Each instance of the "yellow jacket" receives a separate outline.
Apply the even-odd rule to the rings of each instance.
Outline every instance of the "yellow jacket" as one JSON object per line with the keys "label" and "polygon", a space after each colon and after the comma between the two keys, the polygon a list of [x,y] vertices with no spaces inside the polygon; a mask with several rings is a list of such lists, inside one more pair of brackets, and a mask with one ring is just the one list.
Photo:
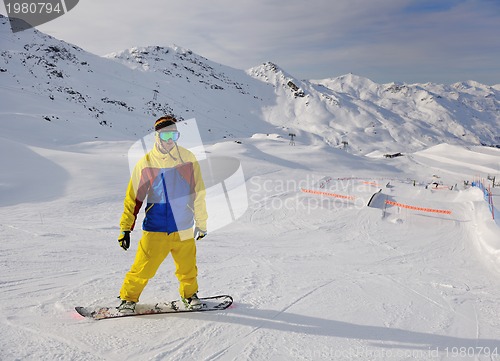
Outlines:
{"label": "yellow jacket", "polygon": [[180,146],[175,146],[168,155],[160,152],[156,146],[137,163],[134,169],[128,185],[124,202],[124,211],[120,221],[120,227],[121,231],[133,230],[138,213],[147,196],[146,214],[143,224],[143,230],[151,232],[165,232],[169,233],[177,232],[181,233],[181,239],[193,238],[193,225],[203,230],[207,229],[207,214],[205,200],[205,188],[198,161],[192,152]]}

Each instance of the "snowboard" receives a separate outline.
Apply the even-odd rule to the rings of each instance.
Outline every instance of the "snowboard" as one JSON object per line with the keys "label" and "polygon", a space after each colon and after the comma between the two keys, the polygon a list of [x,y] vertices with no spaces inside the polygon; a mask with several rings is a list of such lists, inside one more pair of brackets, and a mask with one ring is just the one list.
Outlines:
{"label": "snowboard", "polygon": [[191,309],[186,307],[182,300],[176,300],[168,302],[161,302],[154,304],[136,304],[135,313],[120,313],[116,307],[75,307],[75,309],[81,316],[97,320],[116,318],[137,316],[157,314],[192,312],[214,311],[227,309],[232,304],[233,300],[231,296],[227,295],[219,295],[210,297],[200,298],[201,304],[202,302],[201,308]]}

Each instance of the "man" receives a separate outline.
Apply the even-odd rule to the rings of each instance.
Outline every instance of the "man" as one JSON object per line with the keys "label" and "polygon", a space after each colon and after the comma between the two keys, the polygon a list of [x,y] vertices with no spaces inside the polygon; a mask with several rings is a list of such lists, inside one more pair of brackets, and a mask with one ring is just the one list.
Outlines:
{"label": "man", "polygon": [[200,308],[201,304],[197,296],[198,291],[195,241],[205,237],[207,216],[205,200],[205,189],[199,165],[193,153],[175,143],[181,134],[177,131],[176,120],[173,116],[164,116],[155,121],[155,146],[136,165],[127,188],[124,204],[124,210],[120,223],[121,234],[118,239],[119,245],[126,251],[130,245],[130,233],[134,228],[137,215],[146,197],[147,199],[143,224],[143,232],[132,267],[125,277],[120,293],[121,303],[118,308],[121,313],[134,313],[136,304],[144,288],[167,256],[171,252],[176,268],[176,275],[180,283],[179,292],[187,308]]}

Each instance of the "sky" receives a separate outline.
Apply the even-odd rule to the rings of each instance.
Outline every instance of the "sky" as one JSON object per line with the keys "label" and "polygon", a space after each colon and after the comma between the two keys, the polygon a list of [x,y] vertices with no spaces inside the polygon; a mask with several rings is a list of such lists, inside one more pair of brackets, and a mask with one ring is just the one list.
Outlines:
{"label": "sky", "polygon": [[[351,73],[368,78],[379,83],[401,82],[408,83],[434,83],[449,84],[461,81],[473,80],[489,85],[500,84],[500,0],[252,0],[198,0],[182,1],[160,0],[133,1],[127,0],[81,0],[70,12],[36,28],[41,31],[98,55],[103,55],[137,46],[157,45],[161,46],[178,45],[216,62],[240,69],[247,69],[268,61],[273,62],[295,77],[301,79],[324,79]],[[5,15],[7,10],[1,4],[0,12]]]}

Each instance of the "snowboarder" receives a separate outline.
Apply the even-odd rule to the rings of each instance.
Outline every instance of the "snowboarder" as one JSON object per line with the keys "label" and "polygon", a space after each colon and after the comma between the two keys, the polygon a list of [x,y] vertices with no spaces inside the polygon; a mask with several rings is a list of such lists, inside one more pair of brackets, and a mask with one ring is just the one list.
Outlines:
{"label": "snowboarder", "polygon": [[125,277],[120,293],[121,303],[118,308],[121,313],[134,313],[136,304],[144,288],[167,256],[171,252],[176,268],[175,272],[180,284],[179,291],[182,299],[188,308],[202,307],[197,295],[198,290],[195,241],[207,236],[207,217],[205,198],[205,188],[199,165],[193,153],[176,144],[180,135],[176,125],[177,120],[172,116],[164,116],[155,121],[155,146],[136,164],[128,185],[124,202],[124,211],[120,221],[120,235],[118,239],[119,245],[126,251],[130,245],[130,233],[134,228],[137,215],[146,197],[147,197],[143,230],[133,265]]}

